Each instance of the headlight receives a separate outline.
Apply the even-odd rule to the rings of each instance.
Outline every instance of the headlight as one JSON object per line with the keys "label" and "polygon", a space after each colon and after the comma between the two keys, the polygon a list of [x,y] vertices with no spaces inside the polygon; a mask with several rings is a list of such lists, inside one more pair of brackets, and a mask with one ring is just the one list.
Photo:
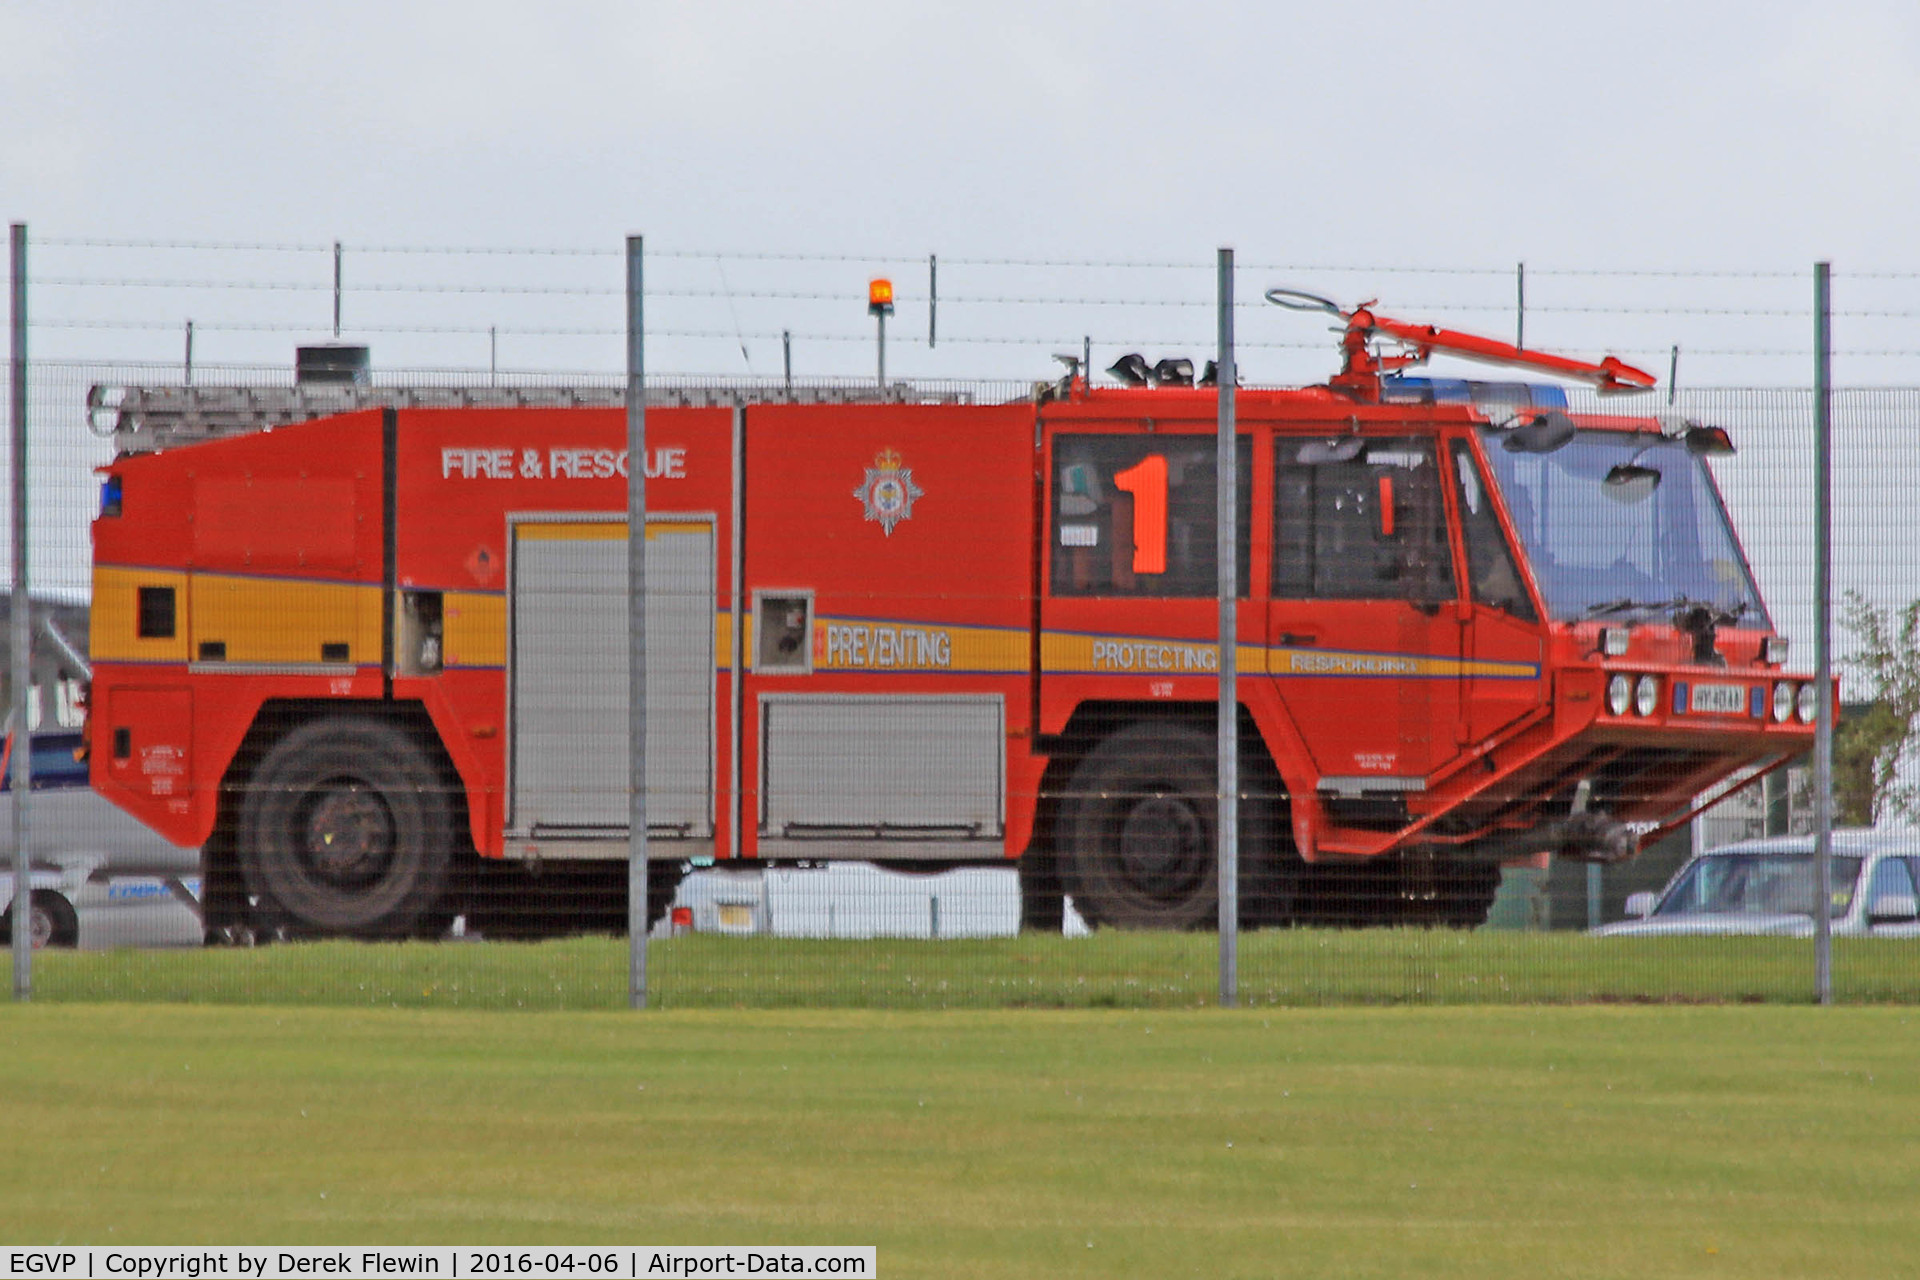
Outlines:
{"label": "headlight", "polygon": [[1771,636],[1762,640],[1761,657],[1762,662],[1771,665],[1782,665],[1786,661],[1790,645],[1787,637]]}
{"label": "headlight", "polygon": [[1632,683],[1625,674],[1616,674],[1609,680],[1607,692],[1607,704],[1610,712],[1617,717],[1626,714],[1633,694]]}
{"label": "headlight", "polygon": [[1794,711],[1796,690],[1794,684],[1783,682],[1774,686],[1772,701],[1772,719],[1778,723],[1784,723],[1789,720]]}
{"label": "headlight", "polygon": [[1800,722],[1804,724],[1813,724],[1818,717],[1819,703],[1818,686],[1812,682],[1800,687],[1797,702],[1797,712]]}
{"label": "headlight", "polygon": [[1600,650],[1605,656],[1614,657],[1624,656],[1629,646],[1631,632],[1625,627],[1603,627],[1600,633]]}
{"label": "headlight", "polygon": [[1635,692],[1634,704],[1636,712],[1643,717],[1652,716],[1658,704],[1659,690],[1659,679],[1652,675],[1644,675],[1638,681]]}

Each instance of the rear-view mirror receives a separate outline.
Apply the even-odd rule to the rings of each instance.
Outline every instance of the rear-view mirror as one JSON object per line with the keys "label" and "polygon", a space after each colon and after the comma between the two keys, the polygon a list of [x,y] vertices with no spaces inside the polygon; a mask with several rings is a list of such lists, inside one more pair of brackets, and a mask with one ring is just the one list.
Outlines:
{"label": "rear-view mirror", "polygon": [[1603,493],[1610,499],[1624,505],[1635,505],[1652,496],[1662,480],[1662,473],[1654,468],[1631,463],[1612,467],[1603,480]]}
{"label": "rear-view mirror", "polygon": [[1727,431],[1722,427],[1696,426],[1688,427],[1683,437],[1687,450],[1697,456],[1732,456],[1736,450]]}
{"label": "rear-view mirror", "polygon": [[1643,891],[1632,894],[1625,901],[1625,913],[1629,918],[1643,919],[1652,915],[1658,903],[1658,894]]}
{"label": "rear-view mirror", "polygon": [[1553,453],[1572,441],[1578,428],[1566,414],[1556,411],[1549,411],[1535,418],[1532,422],[1516,427],[1506,433],[1503,440],[1503,448],[1510,452],[1537,454]]}

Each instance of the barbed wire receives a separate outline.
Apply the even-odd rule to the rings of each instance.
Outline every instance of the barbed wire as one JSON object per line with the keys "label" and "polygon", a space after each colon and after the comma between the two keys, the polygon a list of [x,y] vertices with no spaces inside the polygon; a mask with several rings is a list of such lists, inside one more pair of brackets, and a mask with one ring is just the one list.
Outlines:
{"label": "barbed wire", "polygon": [[126,250],[157,250],[331,253],[334,245],[279,242],[252,242],[164,239],[124,239],[89,237],[36,237],[31,240],[34,247],[88,248]]}
{"label": "barbed wire", "polygon": [[[612,286],[529,285],[414,282],[379,282],[340,284],[338,293],[360,295],[480,295],[546,297],[624,297],[624,288]],[[84,277],[31,277],[30,284],[53,288],[108,288],[333,293],[336,287],[327,281],[287,281]],[[953,305],[1172,308],[1216,308],[1216,300],[1203,298],[1177,298],[971,294],[927,295],[898,290],[897,300],[917,303],[935,300]],[[1771,308],[1662,305],[1583,305],[1537,304],[1524,308],[1529,315],[1651,315],[1743,318],[1810,319],[1812,307]],[[645,297],[708,300],[746,300],[856,303],[865,300],[860,290],[717,289],[647,289]],[[1394,308],[1403,312],[1502,314],[1515,309],[1511,305],[1490,303],[1408,302]],[[1920,310],[1909,308],[1835,308],[1830,314],[1839,319],[1920,319]],[[1236,300],[1236,310],[1265,310],[1264,300]]]}
{"label": "barbed wire", "polygon": [[[122,250],[273,252],[328,254],[335,252],[380,255],[615,258],[624,256],[624,246],[434,245],[333,242],[232,241],[192,239],[51,236],[35,238],[36,246]],[[1250,261],[1238,263],[1238,270],[1343,274],[1505,277],[1523,268],[1528,276],[1594,278],[1808,280],[1812,271],[1753,268],[1595,268],[1512,265],[1441,265]],[[789,252],[651,248],[645,252],[648,258],[735,261],[922,264],[936,258],[951,266],[1037,269],[1160,270],[1212,271],[1216,265],[1212,260],[1166,260],[1122,258],[1065,258],[957,255],[940,258],[938,254]],[[1920,278],[1920,270],[1834,270],[1835,278],[1904,280]]]}
{"label": "barbed wire", "polygon": [[[382,335],[625,338],[626,329],[613,326],[441,325],[356,324],[344,327],[347,334]],[[939,342],[952,344],[1073,347],[1092,337],[1102,348],[1129,347],[1210,351],[1215,335],[1119,337],[1080,333],[1068,336],[941,334]],[[649,328],[647,336],[676,339],[825,342],[871,345],[875,340],[873,332]],[[31,321],[31,328],[181,332],[185,322],[171,321],[58,318]],[[193,321],[195,332],[330,333],[330,325],[316,323],[208,321]],[[1700,347],[1681,345],[1681,353],[1687,357],[1762,358],[1796,358],[1808,356],[1806,347]],[[1243,349],[1335,352],[1335,343],[1296,341],[1252,341],[1241,338],[1235,345]],[[1834,356],[1852,358],[1920,358],[1920,348],[1835,348]],[[1671,347],[1608,347],[1612,354],[1644,358],[1670,355]],[[902,346],[917,346],[917,339],[903,339]]]}

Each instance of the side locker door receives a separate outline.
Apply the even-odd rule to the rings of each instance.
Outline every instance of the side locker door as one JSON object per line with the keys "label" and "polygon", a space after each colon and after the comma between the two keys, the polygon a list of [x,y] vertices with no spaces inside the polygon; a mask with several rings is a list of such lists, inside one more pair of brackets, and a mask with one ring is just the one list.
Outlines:
{"label": "side locker door", "polygon": [[906,862],[983,861],[1004,857],[1016,822],[1009,805],[1009,742],[1029,740],[1032,410],[1029,405],[776,405],[752,407],[745,458],[743,560],[747,669],[743,682],[743,852],[765,858]]}
{"label": "side locker door", "polygon": [[[628,733],[627,523],[622,519],[575,515],[515,520],[510,547],[510,630],[511,744],[509,833],[548,841],[625,839],[629,824]],[[706,841],[707,850],[679,847],[667,857],[710,851],[714,831],[715,541],[712,518],[661,516],[648,519],[648,594],[647,762],[650,834],[663,840]]]}
{"label": "side locker door", "polygon": [[1468,597],[1463,642],[1465,659],[1460,684],[1459,741],[1469,746],[1482,745],[1499,732],[1545,704],[1544,625],[1494,504],[1491,488],[1468,440],[1456,439],[1448,442],[1448,472],[1461,527]]}
{"label": "side locker door", "polygon": [[1402,822],[1407,798],[1426,789],[1429,776],[1454,757],[1462,636],[1437,443],[1431,435],[1354,436],[1343,423],[1324,437],[1276,436],[1271,596],[1268,619],[1269,669],[1319,771],[1318,789],[1337,821]]}

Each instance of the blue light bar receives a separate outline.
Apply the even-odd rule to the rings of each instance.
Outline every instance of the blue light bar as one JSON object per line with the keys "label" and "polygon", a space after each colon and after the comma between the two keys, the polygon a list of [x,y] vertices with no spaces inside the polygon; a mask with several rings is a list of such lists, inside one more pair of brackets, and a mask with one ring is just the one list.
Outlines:
{"label": "blue light bar", "polygon": [[1516,408],[1567,409],[1568,402],[1565,390],[1555,385],[1390,375],[1382,379],[1382,401],[1389,403],[1422,404],[1469,404],[1481,409]]}

